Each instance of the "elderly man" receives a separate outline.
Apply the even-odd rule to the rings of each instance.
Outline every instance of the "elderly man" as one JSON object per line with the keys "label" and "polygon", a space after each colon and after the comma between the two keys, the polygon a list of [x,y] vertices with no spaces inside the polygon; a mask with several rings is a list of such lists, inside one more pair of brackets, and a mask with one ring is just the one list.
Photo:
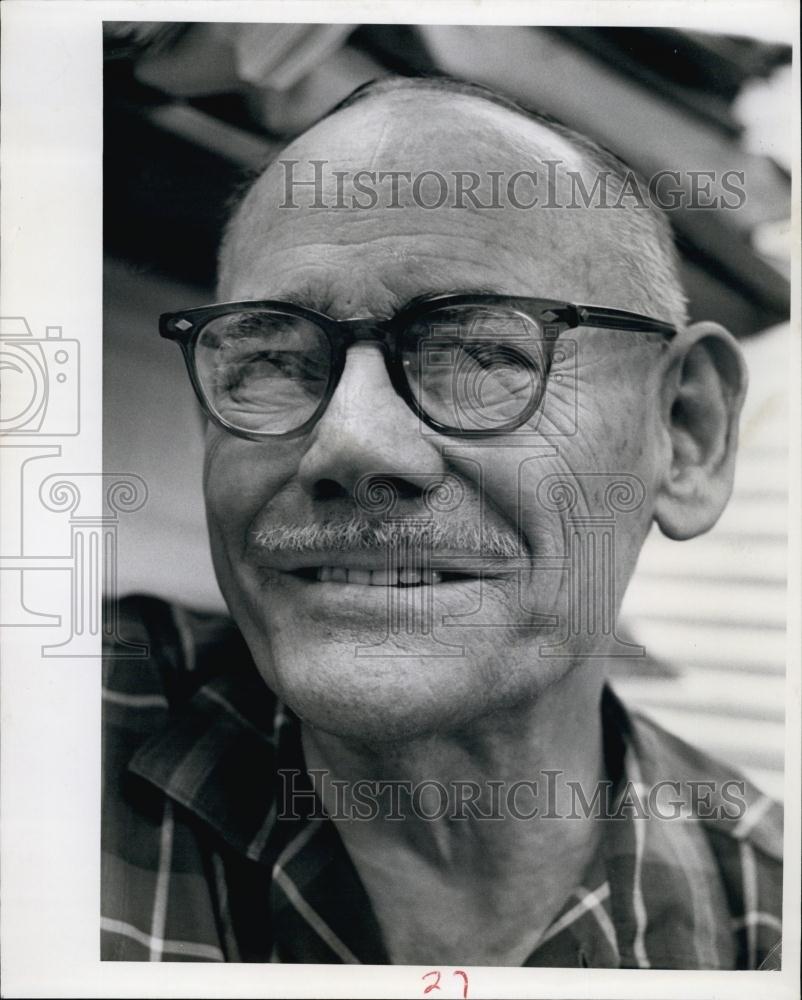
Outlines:
{"label": "elderly man", "polygon": [[712,527],[729,498],[746,376],[737,343],[716,323],[688,324],[667,221],[633,193],[625,166],[588,140],[472,84],[415,79],[385,81],[363,88],[295,141],[256,179],[231,219],[220,255],[218,305],[164,315],[161,333],[180,343],[207,423],[204,487],[214,567],[234,624],[142,597],[124,604],[126,637],[148,644],[147,660],[112,649],[108,664],[103,940],[106,959],[757,969],[779,938],[781,829],[777,808],[734,773],[625,709],[604,681],[609,659],[643,653],[614,630],[618,606],[652,522],[671,538],[688,539]]}

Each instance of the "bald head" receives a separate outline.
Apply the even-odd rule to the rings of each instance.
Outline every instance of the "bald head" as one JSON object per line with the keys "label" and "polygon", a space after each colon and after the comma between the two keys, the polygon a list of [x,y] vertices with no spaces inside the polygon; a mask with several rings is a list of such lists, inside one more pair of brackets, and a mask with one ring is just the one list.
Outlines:
{"label": "bald head", "polygon": [[[501,240],[517,256],[511,274],[526,275],[525,288],[519,283],[501,290],[577,299],[579,292],[568,288],[579,277],[586,301],[652,314],[682,326],[686,320],[686,302],[678,276],[670,225],[657,207],[639,201],[623,189],[634,176],[622,162],[590,140],[483,87],[445,79],[388,78],[359,89],[283,150],[256,179],[233,215],[220,250],[219,289],[221,299],[256,297],[265,293],[252,267],[273,237],[284,237],[303,217],[303,225],[322,248],[340,243],[347,214],[366,235],[365,251],[401,265],[409,272],[415,271],[415,234],[428,232],[483,244],[488,250]],[[393,219],[396,243],[379,240],[367,217],[386,210],[407,216],[406,223]],[[544,251],[570,281],[547,279],[538,261]]]}

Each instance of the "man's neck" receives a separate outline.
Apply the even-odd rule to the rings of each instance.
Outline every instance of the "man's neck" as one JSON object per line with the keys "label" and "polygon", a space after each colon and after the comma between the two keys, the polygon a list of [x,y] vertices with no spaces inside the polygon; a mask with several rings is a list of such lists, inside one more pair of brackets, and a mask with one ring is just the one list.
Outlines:
{"label": "man's neck", "polygon": [[[357,747],[334,736],[304,726],[303,743],[307,769],[315,772],[316,788],[337,829],[372,902],[392,962],[411,964],[442,962],[519,965],[527,957],[580,878],[598,846],[599,826],[591,817],[567,819],[573,804],[567,782],[578,782],[586,801],[605,777],[600,702],[602,678],[578,669],[544,691],[534,703],[497,719],[481,718],[467,732],[416,739],[400,747]],[[364,797],[358,810],[348,794],[356,782],[375,782],[377,815],[365,820]]]}

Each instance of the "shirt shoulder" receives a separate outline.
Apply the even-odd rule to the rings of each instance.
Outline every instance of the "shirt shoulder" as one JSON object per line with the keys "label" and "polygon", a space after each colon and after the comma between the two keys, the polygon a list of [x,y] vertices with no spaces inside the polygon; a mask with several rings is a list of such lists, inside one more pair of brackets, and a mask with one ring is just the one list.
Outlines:
{"label": "shirt shoulder", "polygon": [[735,947],[737,969],[759,969],[778,945],[782,929],[783,807],[748,780],[736,767],[719,760],[666,730],[647,715],[634,711],[629,713],[630,736],[642,767],[642,783],[646,794],[660,782],[679,783],[678,797],[683,803],[683,820],[697,829],[702,836],[722,890]]}
{"label": "shirt shoulder", "polygon": [[652,782],[673,778],[681,782],[681,791],[692,810],[692,818],[703,824],[708,833],[729,840],[748,843],[768,859],[781,864],[783,855],[783,809],[781,804],[755,786],[736,766],[722,761],[667,730],[646,714],[630,710],[629,715],[634,740],[645,771],[645,781]]}
{"label": "shirt shoulder", "polygon": [[169,704],[186,699],[199,686],[233,657],[247,655],[244,640],[229,616],[220,613],[199,611],[152,596],[137,594],[122,598],[113,617],[107,617],[103,643],[104,693],[112,703],[125,704],[126,698],[131,709],[143,704],[143,698],[160,699]]}
{"label": "shirt shoulder", "polygon": [[166,738],[190,708],[194,696],[217,677],[231,672],[248,657],[244,641],[231,620],[224,615],[200,612],[150,596],[136,595],[120,600],[113,618],[106,618],[103,669],[103,779],[101,897],[101,957],[105,960],[224,960],[229,948],[219,932],[221,918],[214,874],[221,863],[208,831],[188,809],[130,770],[133,759]]}

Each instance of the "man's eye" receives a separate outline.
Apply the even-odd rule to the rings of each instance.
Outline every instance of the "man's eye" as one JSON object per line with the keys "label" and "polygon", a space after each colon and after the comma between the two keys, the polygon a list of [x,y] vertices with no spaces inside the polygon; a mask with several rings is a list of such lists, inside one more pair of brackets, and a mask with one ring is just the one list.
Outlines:
{"label": "man's eye", "polygon": [[463,344],[461,350],[461,361],[464,366],[471,367],[477,367],[487,371],[491,370],[500,374],[506,372],[514,372],[531,368],[532,364],[531,359],[520,352],[514,352],[502,344],[493,343],[489,345],[483,344],[475,345]]}
{"label": "man's eye", "polygon": [[540,368],[539,359],[516,346],[493,342],[477,343],[460,343],[444,344],[425,348],[422,376],[429,380],[440,380],[445,379],[458,381],[472,378],[492,376],[509,384],[516,384],[523,376],[527,382]]}
{"label": "man's eye", "polygon": [[289,351],[259,351],[237,359],[228,361],[220,370],[218,384],[221,391],[229,393],[252,392],[292,384],[299,388],[316,386],[326,378],[326,371],[321,363],[299,352]]}
{"label": "man's eye", "polygon": [[227,373],[238,379],[251,378],[299,378],[306,377],[311,371],[311,367],[303,356],[295,352],[277,351],[261,351],[237,360],[227,366]]}

